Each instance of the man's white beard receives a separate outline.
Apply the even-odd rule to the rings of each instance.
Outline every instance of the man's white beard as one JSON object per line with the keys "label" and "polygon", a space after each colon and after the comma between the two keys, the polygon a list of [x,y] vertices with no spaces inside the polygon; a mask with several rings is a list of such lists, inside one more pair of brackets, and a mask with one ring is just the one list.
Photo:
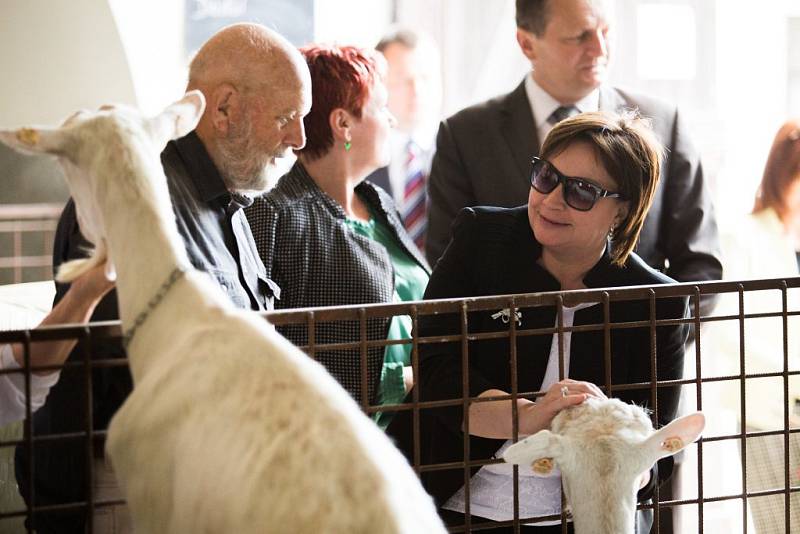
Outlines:
{"label": "man's white beard", "polygon": [[229,191],[245,194],[258,194],[265,191],[277,178],[278,168],[271,160],[283,154],[265,154],[256,147],[251,137],[252,127],[252,121],[248,116],[243,124],[232,128],[231,136],[227,139],[219,140],[216,148],[219,171]]}

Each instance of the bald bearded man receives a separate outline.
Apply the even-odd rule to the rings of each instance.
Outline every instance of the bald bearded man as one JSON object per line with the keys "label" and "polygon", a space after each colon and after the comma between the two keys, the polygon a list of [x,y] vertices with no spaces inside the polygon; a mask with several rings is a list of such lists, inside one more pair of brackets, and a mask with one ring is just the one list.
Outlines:
{"label": "bald bearded man", "polygon": [[[190,65],[188,90],[201,89],[208,104],[196,129],[185,137],[169,142],[161,155],[178,226],[194,268],[207,272],[241,309],[269,310],[280,289],[267,277],[242,208],[251,204],[250,194],[262,191],[278,171],[277,160],[306,144],[302,118],[309,112],[311,103],[309,71],[298,50],[277,33],[257,24],[236,24],[220,30],[203,45]],[[38,442],[32,451],[23,443],[16,450],[16,474],[20,491],[29,506],[58,505],[88,501],[87,438]],[[35,436],[86,431],[86,380],[82,369],[65,368],[43,407],[35,414],[32,428]],[[132,389],[129,370],[124,366],[92,370],[92,421],[94,430],[103,430]],[[83,504],[65,510],[38,513],[27,518],[27,526],[40,533],[83,533],[91,516]],[[56,234],[54,249],[54,266],[84,254],[85,241],[78,226],[72,201],[64,209]],[[94,440],[93,500],[120,498],[110,469],[103,457],[103,440]],[[94,509],[94,532],[129,532],[130,524],[124,506],[107,506]],[[96,340],[92,342],[92,358],[121,358],[125,356],[119,341]],[[113,291],[99,305],[91,320],[118,319],[116,296]],[[84,349],[81,342],[67,360],[82,361]],[[56,303],[65,295],[68,286],[57,284]]]}

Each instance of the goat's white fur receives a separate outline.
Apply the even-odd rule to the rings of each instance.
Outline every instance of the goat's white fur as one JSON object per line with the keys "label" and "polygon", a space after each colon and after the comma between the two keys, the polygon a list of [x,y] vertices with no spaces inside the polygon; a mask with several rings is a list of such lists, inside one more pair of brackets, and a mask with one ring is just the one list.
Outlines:
{"label": "goat's white fur", "polygon": [[633,534],[639,475],[646,471],[659,459],[676,453],[698,439],[705,425],[705,418],[701,412],[684,416],[655,431],[648,415],[641,407],[614,399],[600,400],[591,398],[581,404],[562,411],[553,419],[550,430],[543,430],[509,447],[503,456],[506,462],[532,468],[535,473],[544,474],[554,463],[561,471],[564,491],[572,508],[576,534]]}
{"label": "goat's white fur", "polygon": [[[222,291],[202,273],[189,269],[142,325],[127,349],[135,388],[113,419],[108,432],[107,450],[125,494],[138,532],[197,533],[329,532],[334,533],[444,533],[433,504],[404,458],[326,371],[274,331],[261,316],[235,309]],[[63,265],[58,277],[69,281],[103,260],[116,267],[121,321],[125,330],[176,266],[190,265],[175,223],[159,153],[168,139],[184,135],[196,125],[206,104],[201,93],[194,91],[153,119],[145,119],[129,108],[107,108],[95,113],[78,113],[57,129],[28,129],[0,132],[0,140],[23,151],[55,153],[64,165],[83,233],[96,247],[90,258]]]}

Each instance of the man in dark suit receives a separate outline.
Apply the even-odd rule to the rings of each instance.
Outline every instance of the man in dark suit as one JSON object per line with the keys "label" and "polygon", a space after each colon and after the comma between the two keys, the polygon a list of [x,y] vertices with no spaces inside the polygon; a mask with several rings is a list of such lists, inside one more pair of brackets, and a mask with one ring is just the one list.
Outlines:
{"label": "man in dark suit", "polygon": [[[557,121],[577,112],[637,108],[642,115],[651,119],[653,128],[666,149],[659,187],[644,226],[636,252],[651,266],[680,281],[699,281],[721,279],[718,234],[712,203],[706,187],[698,152],[688,137],[683,120],[676,107],[647,96],[624,91],[604,84],[609,56],[608,42],[609,22],[603,1],[577,0],[516,0],[517,40],[522,51],[532,64],[533,70],[513,92],[460,111],[440,124],[428,187],[429,206],[426,254],[432,266],[440,258],[450,239],[450,225],[464,206],[483,205],[510,207],[525,204],[530,188],[531,158],[537,155],[545,135]],[[705,309],[713,302],[704,302]]]}

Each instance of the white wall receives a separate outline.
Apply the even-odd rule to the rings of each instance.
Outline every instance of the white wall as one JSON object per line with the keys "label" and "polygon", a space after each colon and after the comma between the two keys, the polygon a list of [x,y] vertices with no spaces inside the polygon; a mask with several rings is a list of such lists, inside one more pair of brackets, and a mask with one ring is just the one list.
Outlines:
{"label": "white wall", "polygon": [[391,0],[316,0],[314,4],[314,40],[323,43],[334,43],[344,45],[352,45],[371,48],[375,45],[391,22],[392,4]]}
{"label": "white wall", "polygon": [[59,122],[75,110],[82,108],[94,108],[104,102],[117,102],[135,105],[137,101],[126,57],[121,44],[117,28],[106,0],[3,0],[0,11],[0,65],[3,81],[0,85],[0,126],[19,126],[27,124],[51,124]]}
{"label": "white wall", "polygon": [[441,53],[443,93],[443,115],[448,116],[469,105],[512,90],[530,69],[530,64],[520,51],[515,38],[515,0],[402,0],[398,0],[398,23],[429,34],[437,42]]}
{"label": "white wall", "polygon": [[717,95],[718,130],[716,134],[725,150],[716,182],[717,206],[722,220],[749,212],[752,208],[755,191],[760,180],[768,152],[778,128],[787,118],[787,39],[786,4],[781,1],[771,0],[759,2],[757,8],[740,5],[733,8],[728,0],[717,0],[718,18],[717,70],[718,74]]}
{"label": "white wall", "polygon": [[188,77],[188,62],[184,48],[184,0],[107,0],[116,22],[133,83],[137,104],[145,113],[154,114],[176,100],[184,92]]}

